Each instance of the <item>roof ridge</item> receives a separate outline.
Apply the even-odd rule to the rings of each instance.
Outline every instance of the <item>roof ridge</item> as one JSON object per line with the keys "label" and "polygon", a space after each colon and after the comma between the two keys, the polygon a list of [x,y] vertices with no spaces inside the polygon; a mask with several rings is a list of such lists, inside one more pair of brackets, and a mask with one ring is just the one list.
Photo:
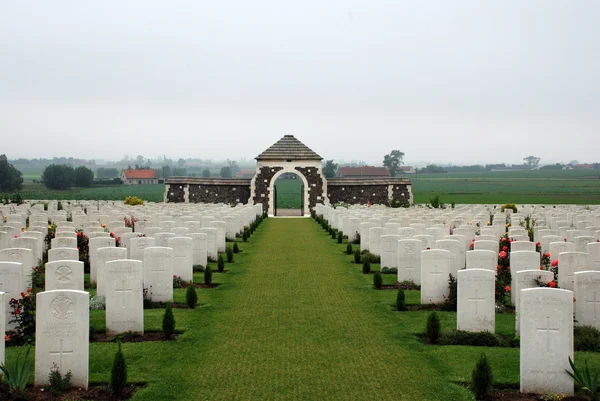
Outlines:
{"label": "roof ridge", "polygon": [[274,144],[268,148],[255,158],[257,161],[264,160],[322,160],[322,157],[293,136],[288,134],[281,138]]}

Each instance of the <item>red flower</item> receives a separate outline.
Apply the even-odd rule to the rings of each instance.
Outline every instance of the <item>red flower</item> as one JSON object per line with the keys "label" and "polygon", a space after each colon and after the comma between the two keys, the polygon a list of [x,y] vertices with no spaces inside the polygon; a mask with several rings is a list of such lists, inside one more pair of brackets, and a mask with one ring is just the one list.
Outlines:
{"label": "red flower", "polygon": [[540,270],[543,270],[543,268],[540,264]]}
{"label": "red flower", "polygon": [[508,249],[507,245],[506,247],[505,245],[502,249],[503,251],[507,251]]}
{"label": "red flower", "polygon": [[540,242],[536,242],[536,247],[541,245],[541,243]]}
{"label": "red flower", "polygon": [[497,269],[499,270],[503,267],[501,265],[497,265]]}
{"label": "red flower", "polygon": [[511,290],[510,286],[506,285],[508,286],[504,286],[506,287],[504,288],[506,292],[510,292]]}
{"label": "red flower", "polygon": [[550,258],[551,254],[549,253],[545,253],[545,255],[544,256],[548,258]]}
{"label": "red flower", "polygon": [[551,265],[554,267],[558,266],[558,260],[556,259],[552,261]]}
{"label": "red flower", "polygon": [[27,291],[29,293],[33,292],[32,291],[32,288],[28,288]]}
{"label": "red flower", "polygon": [[511,243],[515,240],[512,239],[510,239],[509,242]]}
{"label": "red flower", "polygon": [[21,313],[20,309],[16,309],[15,311],[15,315],[20,315]]}
{"label": "red flower", "polygon": [[552,281],[549,283],[549,287],[554,288],[556,287],[556,282],[554,281]]}
{"label": "red flower", "polygon": [[10,341],[10,336],[5,334],[5,340],[6,342]]}
{"label": "red flower", "polygon": [[82,234],[79,230],[77,233],[77,236],[82,236]]}
{"label": "red flower", "polygon": [[501,241],[504,242],[506,242],[506,238],[504,236]]}
{"label": "red flower", "polygon": [[499,253],[499,257],[503,259],[506,258],[507,255],[506,252],[502,251]]}
{"label": "red flower", "polygon": [[25,297],[25,293],[23,292],[20,293],[21,297]]}
{"label": "red flower", "polygon": [[576,298],[574,296],[573,298],[573,302],[576,302]]}
{"label": "red flower", "polygon": [[567,242],[567,238],[564,238],[564,242]]}

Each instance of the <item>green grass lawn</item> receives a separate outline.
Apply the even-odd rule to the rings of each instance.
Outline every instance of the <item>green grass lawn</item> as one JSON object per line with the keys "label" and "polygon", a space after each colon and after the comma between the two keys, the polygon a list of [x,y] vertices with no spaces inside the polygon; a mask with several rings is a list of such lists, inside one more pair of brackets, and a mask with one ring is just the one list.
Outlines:
{"label": "green grass lawn", "polygon": [[[247,243],[239,243],[243,253],[236,255],[235,263],[226,265],[228,272],[214,274],[214,282],[222,284],[214,289],[198,289],[200,306],[197,310],[174,309],[178,330],[185,331],[175,342],[127,343],[123,345],[131,382],[147,382],[146,387],[136,393],[134,400],[458,400],[472,400],[469,391],[461,384],[469,381],[473,366],[483,351],[487,354],[492,364],[497,382],[517,386],[519,378],[519,349],[424,345],[417,337],[424,327],[428,312],[395,312],[392,307],[397,291],[378,291],[372,288],[372,275],[362,275],[360,266],[353,263],[353,257],[345,254],[346,245],[337,243],[311,219],[267,219]],[[118,345],[93,343],[90,347],[90,379],[92,383],[109,383],[112,360]],[[160,330],[163,309],[145,310],[145,330]],[[514,315],[497,315],[497,333],[514,334]],[[91,311],[91,326],[98,331],[104,330],[104,311]],[[443,328],[448,331],[456,326],[456,313],[440,312]],[[585,356],[596,367],[600,362],[600,355],[576,353],[578,365]],[[408,303],[419,303],[419,291],[408,291]],[[175,302],[184,302],[185,290],[175,289]],[[18,348],[8,348],[8,358],[15,358]],[[202,281],[201,274],[195,274],[195,281]],[[394,277],[386,275],[386,281],[394,282]]]}
{"label": "green grass lawn", "polygon": [[301,179],[285,179],[281,178],[276,180],[275,185],[277,189],[277,209],[300,209],[302,200],[302,187],[303,183]]}
{"label": "green grass lawn", "polygon": [[165,188],[165,184],[149,185],[128,185],[100,186],[88,188],[74,188],[67,190],[50,190],[46,188],[41,184],[24,183],[21,193],[24,199],[45,199],[68,200],[119,200],[124,201],[127,196],[137,196],[147,201],[158,202],[162,202],[164,196]]}

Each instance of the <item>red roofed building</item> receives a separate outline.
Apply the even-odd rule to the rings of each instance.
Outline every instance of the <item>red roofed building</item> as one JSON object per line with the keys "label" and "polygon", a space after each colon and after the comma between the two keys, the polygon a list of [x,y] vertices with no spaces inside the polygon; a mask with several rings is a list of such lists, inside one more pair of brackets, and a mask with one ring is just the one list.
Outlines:
{"label": "red roofed building", "polygon": [[125,185],[130,185],[158,184],[158,178],[155,170],[149,169],[132,170],[124,170],[122,174],[121,179]]}
{"label": "red roofed building", "polygon": [[365,166],[359,167],[342,167],[337,170],[336,177],[341,178],[358,178],[381,177],[390,177],[390,174],[387,168],[383,167]]}

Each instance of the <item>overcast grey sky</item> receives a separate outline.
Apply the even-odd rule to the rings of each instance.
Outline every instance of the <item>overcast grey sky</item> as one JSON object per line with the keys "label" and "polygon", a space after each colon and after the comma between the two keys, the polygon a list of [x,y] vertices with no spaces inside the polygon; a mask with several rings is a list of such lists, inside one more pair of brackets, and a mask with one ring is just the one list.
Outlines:
{"label": "overcast grey sky", "polygon": [[323,157],[381,163],[384,154],[395,148],[405,152],[405,161],[451,162],[457,164],[483,162],[517,162],[532,153],[543,161],[600,161],[600,0],[406,1],[160,1],[31,1],[3,0],[0,4],[0,151],[10,158],[67,156],[114,159],[129,155],[211,158],[253,158],[285,134],[293,134]]}

